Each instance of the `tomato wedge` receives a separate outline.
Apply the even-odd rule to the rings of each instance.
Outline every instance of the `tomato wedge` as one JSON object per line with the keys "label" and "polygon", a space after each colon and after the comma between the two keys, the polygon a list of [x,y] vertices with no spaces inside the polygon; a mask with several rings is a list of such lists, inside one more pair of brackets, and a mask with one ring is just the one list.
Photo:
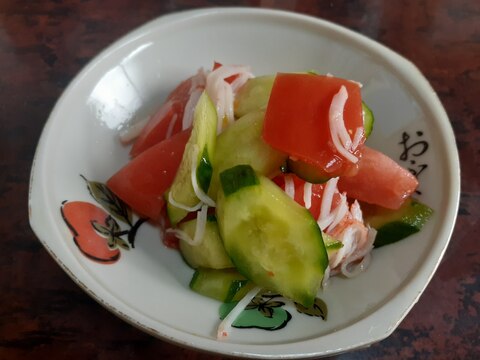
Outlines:
{"label": "tomato wedge", "polygon": [[357,146],[352,153],[357,157],[361,157],[361,149],[364,142],[362,108],[360,87],[357,83],[344,79],[327,76],[308,74],[279,73],[276,77],[270,97],[266,113],[263,132],[263,138],[270,145],[276,149],[288,154],[292,160],[301,161],[315,168],[319,173],[323,173],[326,179],[346,174],[355,170],[356,165],[345,157],[338,151],[333,142],[329,122],[329,113],[333,98],[344,85],[348,95],[344,108],[343,115],[345,128],[353,142],[356,131],[361,131]]}
{"label": "tomato wedge", "polygon": [[180,83],[170,94],[165,102],[151,118],[141,132],[131,149],[130,154],[134,158],[144,151],[158,143],[179,132],[182,130],[182,121],[186,105],[192,93],[196,89],[203,89],[203,85],[195,78],[204,75],[198,74]]}
{"label": "tomato wedge", "polygon": [[359,166],[357,174],[351,177],[340,177],[338,187],[341,192],[345,191],[349,197],[357,199],[361,201],[391,209],[398,209],[403,203],[416,189],[418,185],[418,180],[407,170],[399,165],[392,159],[380,152],[365,146],[363,150],[363,154],[362,158],[359,162]]}
{"label": "tomato wedge", "polygon": [[120,198],[131,207],[134,211],[155,221],[159,221],[162,209],[164,205],[163,195],[171,185],[175,176],[182,158],[185,146],[190,136],[191,129],[187,129],[163,141],[143,152],[132,160],[110,178],[107,182],[107,186]]}

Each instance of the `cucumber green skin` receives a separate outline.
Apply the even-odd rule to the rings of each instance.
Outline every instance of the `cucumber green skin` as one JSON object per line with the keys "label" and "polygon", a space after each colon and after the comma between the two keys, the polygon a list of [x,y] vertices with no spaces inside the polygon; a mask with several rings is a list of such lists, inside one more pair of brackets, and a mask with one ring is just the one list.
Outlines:
{"label": "cucumber green skin", "polygon": [[243,164],[250,165],[258,174],[270,176],[278,172],[281,166],[287,159],[286,155],[274,149],[264,142],[262,138],[264,115],[264,111],[257,111],[248,114],[237,120],[218,136],[216,146],[214,163],[214,169],[209,191],[209,196],[215,200],[220,185],[219,180],[219,174],[223,171],[236,165]]}
{"label": "cucumber green skin", "polygon": [[259,175],[259,184],[242,188],[226,197],[220,189],[217,201],[217,218],[221,235],[227,252],[240,273],[261,287],[281,294],[307,307],[313,304],[328,263],[328,258],[320,229],[308,210],[296,203],[276,185],[265,177]]}
{"label": "cucumber green skin", "polygon": [[[222,240],[220,237],[216,221],[207,221],[204,236],[201,243],[195,247],[180,239],[179,245],[179,249],[184,259],[189,266],[193,268],[205,267],[215,269],[233,268],[233,265],[225,250]],[[178,226],[180,230],[184,231],[192,238],[194,237],[197,220],[193,219],[182,223]]]}
{"label": "cucumber green skin", "polygon": [[374,117],[373,113],[370,108],[366,105],[366,103],[362,101],[362,109],[364,124],[364,132],[367,139],[370,135],[373,129],[374,121]]}
{"label": "cucumber green skin", "polygon": [[364,221],[377,230],[377,234],[375,239],[374,246],[379,247],[399,241],[415,233],[419,232],[431,216],[433,214],[433,210],[426,205],[414,199],[407,199],[403,205],[397,210],[389,210],[385,209],[382,213],[366,217]]}
{"label": "cucumber green skin", "polygon": [[[193,159],[192,156],[194,147],[198,146],[197,169],[196,174],[199,185],[206,193],[210,184],[212,169],[211,161],[215,150],[217,134],[217,116],[215,107],[205,91],[201,96],[195,109],[194,116],[192,133],[186,145],[183,157],[176,175],[169,192],[171,192],[174,200],[189,207],[195,206],[199,201],[194,191],[191,181],[191,168]],[[167,204],[167,212],[170,222],[174,226],[188,214],[188,211],[176,207],[168,202],[168,192],[165,196]]]}
{"label": "cucumber green skin", "polygon": [[236,96],[234,109],[236,117],[241,117],[253,111],[262,110],[266,109],[275,78],[275,75],[270,75],[266,76],[260,76],[248,80],[245,85],[241,88]]}
{"label": "cucumber green skin", "polygon": [[194,291],[202,295],[224,302],[239,301],[254,287],[254,284],[243,276],[233,269],[228,269],[218,270],[212,269],[200,268],[195,271],[190,283],[190,288]]}
{"label": "cucumber green skin", "polygon": [[321,171],[315,167],[303,162],[299,161],[293,161],[289,158],[287,161],[287,167],[289,172],[292,172],[300,178],[304,180],[313,184],[319,184],[327,182],[331,177],[324,174],[326,173]]}

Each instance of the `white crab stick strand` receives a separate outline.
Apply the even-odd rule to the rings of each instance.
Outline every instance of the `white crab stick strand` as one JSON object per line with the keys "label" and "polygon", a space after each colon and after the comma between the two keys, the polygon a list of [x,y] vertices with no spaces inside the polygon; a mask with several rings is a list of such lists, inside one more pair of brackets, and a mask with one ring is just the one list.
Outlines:
{"label": "white crab stick strand", "polygon": [[186,103],[182,120],[182,130],[184,130],[192,126],[194,115],[195,108],[201,95],[203,91],[203,88],[195,88],[191,93],[189,99]]}
{"label": "white crab stick strand", "polygon": [[321,219],[317,219],[317,223],[319,227],[322,231],[325,231],[328,226],[334,221],[336,214],[334,211],[327,216]]}
{"label": "white crab stick strand", "polygon": [[174,126],[175,126],[178,116],[179,115],[175,113],[168,126],[166,135],[166,139],[170,138],[172,135]]}
{"label": "white crab stick strand", "polygon": [[341,201],[335,209],[334,213],[335,213],[334,219],[333,220],[326,230],[327,233],[333,230],[342,220],[347,214],[349,209],[348,206],[347,199],[345,194],[341,194],[340,197],[341,197]]}
{"label": "white crab stick strand", "polygon": [[185,106],[182,121],[182,130],[189,128],[193,122],[194,111],[197,103],[205,87],[206,80],[206,76],[203,68],[200,68],[195,76],[191,77],[191,83],[189,91],[190,96]]}
{"label": "white crab stick strand", "polygon": [[334,269],[345,259],[346,259],[355,251],[356,247],[356,239],[355,237],[358,230],[358,224],[353,224],[345,229],[342,233],[339,239],[343,245],[330,259],[330,268]]}
{"label": "white crab stick strand", "polygon": [[220,340],[224,339],[228,336],[231,329],[232,324],[254,297],[260,292],[261,288],[259,287],[255,287],[247,293],[237,304],[223,320],[219,325],[217,331],[217,339]]}
{"label": "white crab stick strand", "polygon": [[168,197],[168,202],[172,205],[176,207],[187,211],[190,212],[196,211],[201,208],[202,204],[201,200],[198,204],[190,207],[181,203],[177,202],[173,197],[172,193],[170,190]]}
{"label": "white crab stick strand", "polygon": [[331,270],[330,266],[328,265],[326,269],[325,268],[324,276],[322,280],[322,288],[325,289],[327,287],[329,278],[330,278]]}
{"label": "white crab stick strand", "polygon": [[206,91],[216,106],[218,122],[217,132],[221,132],[224,118],[225,116],[230,123],[234,120],[233,111],[234,87],[225,81],[226,78],[235,75],[239,75],[238,81],[234,81],[235,85],[235,91],[245,83],[249,78],[253,77],[249,67],[245,66],[223,65],[218,68],[207,75],[206,82]]}
{"label": "white crab stick strand", "polygon": [[208,205],[203,205],[200,211],[197,212],[197,219],[194,237],[193,239],[184,231],[177,229],[170,228],[165,231],[169,233],[173,233],[178,239],[185,241],[189,244],[193,246],[198,246],[201,244],[204,237],[207,219],[208,212]]}
{"label": "white crab stick strand", "polygon": [[351,150],[354,151],[357,149],[364,134],[364,130],[363,127],[357,127],[357,129],[356,129],[352,143]]}
{"label": "white crab stick strand", "polygon": [[350,212],[353,218],[358,221],[363,223],[363,214],[359,204],[357,200],[355,200],[352,204],[350,208]]}
{"label": "white crab stick strand", "polygon": [[206,76],[205,72],[203,68],[200,68],[197,72],[197,73],[192,79],[191,85],[189,90],[189,94],[190,93],[194,92],[192,91],[198,88],[204,88],[206,84]]}
{"label": "white crab stick strand", "polygon": [[[357,223],[357,231],[353,233],[356,237],[356,247],[348,255],[341,265],[340,270],[343,275],[349,278],[355,277],[356,276],[367,268],[371,259],[371,253],[376,235],[376,230],[369,227],[367,228]],[[352,265],[352,263],[360,259],[362,259],[359,264]]]}
{"label": "white crab stick strand", "polygon": [[345,126],[343,115],[345,104],[348,98],[348,93],[344,85],[342,85],[338,93],[333,96],[329,111],[329,124],[331,136],[334,145],[338,152],[348,160],[354,163],[358,163],[358,158],[350,152],[352,144],[352,141]]}
{"label": "white crab stick strand", "polygon": [[325,218],[329,215],[331,211],[331,207],[333,199],[333,196],[337,187],[337,185],[339,178],[337,177],[331,179],[327,182],[322,195],[322,199],[319,219],[320,221]]}
{"label": "white crab stick strand", "polygon": [[362,272],[366,270],[366,269],[369,265],[371,260],[371,254],[372,253],[368,252],[359,263],[353,266],[353,269],[350,269],[351,264],[350,260],[349,262],[345,261],[341,266],[341,270],[340,270],[343,275],[348,278],[352,278],[358,275]]}
{"label": "white crab stick strand", "polygon": [[306,210],[311,208],[312,188],[312,183],[309,182],[305,182],[304,187],[304,202]]}
{"label": "white crab stick strand", "polygon": [[286,175],[285,178],[285,193],[292,199],[294,199],[295,195],[295,190],[293,178],[291,175]]}

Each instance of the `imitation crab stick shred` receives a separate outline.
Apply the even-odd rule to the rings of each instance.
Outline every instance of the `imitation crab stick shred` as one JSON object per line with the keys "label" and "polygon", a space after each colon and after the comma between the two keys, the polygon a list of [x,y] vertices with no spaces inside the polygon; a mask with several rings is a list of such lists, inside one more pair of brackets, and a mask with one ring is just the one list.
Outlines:
{"label": "imitation crab stick shred", "polygon": [[294,178],[290,175],[286,175],[285,178],[285,193],[292,199],[296,198],[295,197],[295,187],[293,179]]}
{"label": "imitation crab stick shred", "polygon": [[354,151],[357,149],[362,139],[365,135],[365,132],[363,127],[357,127],[357,129],[356,129],[352,143],[351,150]]}
{"label": "imitation crab stick shred", "polygon": [[196,246],[200,245],[204,237],[207,219],[208,212],[208,205],[202,205],[201,210],[197,212],[195,233],[193,239],[184,231],[177,229],[170,228],[165,231],[168,233],[172,233],[179,239],[185,241],[192,246]]}
{"label": "imitation crab stick shred", "polygon": [[311,208],[312,196],[312,183],[306,182],[305,181],[304,188],[304,202],[306,210]]}
{"label": "imitation crab stick shred", "polygon": [[217,331],[217,339],[222,340],[229,336],[229,332],[231,329],[233,323],[236,319],[255,296],[261,291],[261,287],[255,287],[247,293],[237,304],[223,320],[219,325]]}
{"label": "imitation crab stick shred", "polygon": [[[336,149],[340,154],[352,163],[358,163],[358,158],[349,151],[352,150],[352,141],[348,132],[345,126],[345,123],[343,115],[345,104],[348,98],[348,93],[344,85],[342,85],[338,93],[333,96],[329,111],[329,122],[331,138]],[[360,139],[356,141],[356,146],[358,146]]]}
{"label": "imitation crab stick shred", "polygon": [[333,221],[330,223],[326,229],[327,232],[332,230],[344,219],[348,212],[348,205],[345,193],[340,195],[341,201],[335,210],[335,216],[333,217]]}
{"label": "imitation crab stick shred", "polygon": [[[170,123],[168,126],[166,134],[166,139],[170,138],[171,137],[173,133],[173,129],[176,123],[178,116],[177,114],[174,114]],[[185,127],[184,129],[186,129]]]}
{"label": "imitation crab stick shred", "polygon": [[187,211],[190,212],[196,211],[201,208],[202,204],[201,200],[200,202],[195,205],[190,207],[185,205],[181,203],[176,201],[173,197],[171,192],[169,192],[168,197],[168,202],[172,205],[176,207]]}
{"label": "imitation crab stick shred", "polygon": [[[182,120],[182,128],[183,130],[188,128],[192,126],[194,114],[194,111],[197,103],[203,91],[203,88],[196,88],[191,92],[190,97],[185,106],[185,108]],[[174,121],[172,118],[172,122]],[[174,126],[170,124],[172,127]]]}
{"label": "imitation crab stick shred", "polygon": [[[220,133],[223,129],[225,118],[228,124],[234,121],[234,94],[248,79],[253,77],[249,67],[245,66],[226,65],[222,65],[213,70],[207,75],[206,82],[206,89],[207,93],[216,106],[218,121],[217,133]],[[234,75],[239,75],[231,84],[224,80]]]}
{"label": "imitation crab stick shred", "polygon": [[333,196],[337,187],[338,179],[338,177],[329,180],[326,185],[322,196],[322,199],[320,212],[319,221],[326,218],[330,213],[332,204]]}
{"label": "imitation crab stick shred", "polygon": [[192,126],[195,108],[198,101],[205,87],[206,79],[206,75],[202,67],[198,71],[196,75],[191,78],[191,82],[190,87],[188,92],[189,96],[188,100],[185,105],[182,121],[182,130],[186,129]]}

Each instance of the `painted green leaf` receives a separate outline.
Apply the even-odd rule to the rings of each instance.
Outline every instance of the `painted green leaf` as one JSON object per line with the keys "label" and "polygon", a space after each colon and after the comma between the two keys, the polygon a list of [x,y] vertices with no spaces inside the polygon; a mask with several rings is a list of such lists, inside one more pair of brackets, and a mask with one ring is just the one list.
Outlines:
{"label": "painted green leaf", "polygon": [[109,227],[103,225],[94,220],[90,222],[91,223],[96,232],[100,235],[105,236],[105,237],[110,235],[110,231]]}
{"label": "painted green leaf", "polygon": [[281,307],[285,305],[285,303],[280,301],[267,301],[266,304],[268,307],[273,308],[277,307]]}
{"label": "painted green leaf", "polygon": [[295,303],[296,308],[298,312],[311,316],[317,317],[321,317],[324,321],[325,319],[326,321],[328,312],[327,310],[327,306],[325,302],[319,298],[315,298],[315,302],[314,303],[311,307],[307,308],[301,305],[302,304]]}
{"label": "painted green leaf", "polygon": [[119,220],[124,222],[132,226],[132,212],[129,206],[127,205],[120,199],[104,184],[99,182],[87,180],[83,175],[79,175],[86,181],[89,192],[94,199],[112,215]]}
{"label": "painted green leaf", "polygon": [[108,216],[105,221],[106,225],[109,229],[112,234],[115,234],[119,232],[120,231],[120,227],[116,221],[112,216]]}
{"label": "painted green leaf", "polygon": [[107,243],[109,248],[111,249],[115,249],[116,247],[116,242],[114,238],[114,236],[109,235],[107,238]]}
{"label": "painted green leaf", "polygon": [[[282,308],[269,308],[271,312],[271,316],[265,316],[264,313],[257,308],[254,309],[244,310],[233,323],[232,326],[238,328],[256,328],[273,331],[278,330],[285,327],[292,317],[290,313]],[[225,303],[220,306],[220,318],[223,319],[234,308],[237,303],[233,302],[231,303]]]}
{"label": "painted green leaf", "polygon": [[117,236],[115,236],[113,240],[115,241],[115,244],[123,249],[128,250],[130,250],[130,247],[126,241],[121,238]]}

